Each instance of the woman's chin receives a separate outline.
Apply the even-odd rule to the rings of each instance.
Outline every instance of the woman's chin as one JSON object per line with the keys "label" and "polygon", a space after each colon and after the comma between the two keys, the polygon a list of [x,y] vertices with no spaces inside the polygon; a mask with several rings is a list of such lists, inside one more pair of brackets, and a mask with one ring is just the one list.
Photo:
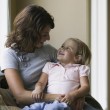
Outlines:
{"label": "woman's chin", "polygon": [[36,46],[36,48],[40,48],[43,47],[43,44],[40,44]]}

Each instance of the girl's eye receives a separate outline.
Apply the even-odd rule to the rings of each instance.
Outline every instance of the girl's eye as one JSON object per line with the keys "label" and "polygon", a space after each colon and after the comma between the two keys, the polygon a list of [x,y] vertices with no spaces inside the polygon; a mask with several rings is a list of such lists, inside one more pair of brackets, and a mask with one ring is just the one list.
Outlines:
{"label": "girl's eye", "polygon": [[61,47],[62,48],[64,48],[63,44]]}
{"label": "girl's eye", "polygon": [[73,52],[73,49],[71,48],[66,48],[67,51],[72,52]]}
{"label": "girl's eye", "polygon": [[66,49],[69,50],[71,49],[67,47]]}
{"label": "girl's eye", "polygon": [[64,49],[69,51],[72,50],[68,47],[67,47]]}
{"label": "girl's eye", "polygon": [[69,51],[73,51],[72,50],[70,47],[66,47],[62,45],[61,48],[62,49]]}

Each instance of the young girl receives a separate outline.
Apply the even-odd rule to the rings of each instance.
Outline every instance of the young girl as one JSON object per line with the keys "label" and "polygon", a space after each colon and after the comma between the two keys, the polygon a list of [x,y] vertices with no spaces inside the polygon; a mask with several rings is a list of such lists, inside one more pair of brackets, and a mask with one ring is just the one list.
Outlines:
{"label": "young girl", "polygon": [[[69,109],[68,107],[64,105],[64,103],[68,104],[69,105],[74,105],[74,110],[75,110],[75,100],[80,97],[84,97],[87,93],[88,94],[90,88],[89,84],[89,80],[88,77],[90,72],[90,68],[86,65],[89,64],[91,57],[91,53],[88,47],[85,43],[78,39],[74,38],[70,38],[66,40],[59,49],[57,55],[58,62],[56,63],[51,62],[47,62],[43,69],[42,74],[40,78],[35,87],[35,91],[34,89],[32,93],[33,100],[34,98],[37,102],[38,101],[41,99],[43,99],[43,91],[47,83],[48,83],[47,88],[47,93],[54,94],[61,94],[58,98],[59,103],[57,102],[58,107],[54,102],[49,106],[53,106],[51,108],[51,110],[58,110],[59,106],[61,108],[63,107]],[[59,105],[63,104],[62,106]],[[43,109],[46,107],[42,108]]]}

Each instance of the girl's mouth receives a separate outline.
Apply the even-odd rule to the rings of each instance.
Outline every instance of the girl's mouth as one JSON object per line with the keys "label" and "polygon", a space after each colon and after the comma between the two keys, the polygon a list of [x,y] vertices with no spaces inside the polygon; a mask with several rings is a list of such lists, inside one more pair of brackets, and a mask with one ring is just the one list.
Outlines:
{"label": "girl's mouth", "polygon": [[59,51],[58,55],[64,55],[64,53],[60,52]]}

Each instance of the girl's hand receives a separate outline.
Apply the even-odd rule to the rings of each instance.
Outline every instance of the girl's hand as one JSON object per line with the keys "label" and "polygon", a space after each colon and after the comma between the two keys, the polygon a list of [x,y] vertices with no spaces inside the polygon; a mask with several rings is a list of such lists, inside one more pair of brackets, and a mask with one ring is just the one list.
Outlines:
{"label": "girl's hand", "polygon": [[71,105],[72,102],[73,104],[73,96],[72,98],[71,94],[65,94],[60,96],[62,96],[62,97],[60,101],[63,102],[67,103],[67,104]]}
{"label": "girl's hand", "polygon": [[43,99],[43,94],[42,90],[40,86],[39,86],[35,88],[36,89],[32,91],[32,95],[31,93],[33,99],[38,102],[39,101],[42,99]]}
{"label": "girl's hand", "polygon": [[82,110],[84,105],[85,99],[85,97],[79,98],[77,100],[72,96],[70,95],[72,94],[64,94],[66,95],[61,95],[60,100],[61,102],[65,102],[66,103],[72,107],[76,110]]}
{"label": "girl's hand", "polygon": [[84,97],[77,99],[77,101],[75,103],[75,109],[78,110],[82,110],[84,105],[85,99],[85,97]]}

